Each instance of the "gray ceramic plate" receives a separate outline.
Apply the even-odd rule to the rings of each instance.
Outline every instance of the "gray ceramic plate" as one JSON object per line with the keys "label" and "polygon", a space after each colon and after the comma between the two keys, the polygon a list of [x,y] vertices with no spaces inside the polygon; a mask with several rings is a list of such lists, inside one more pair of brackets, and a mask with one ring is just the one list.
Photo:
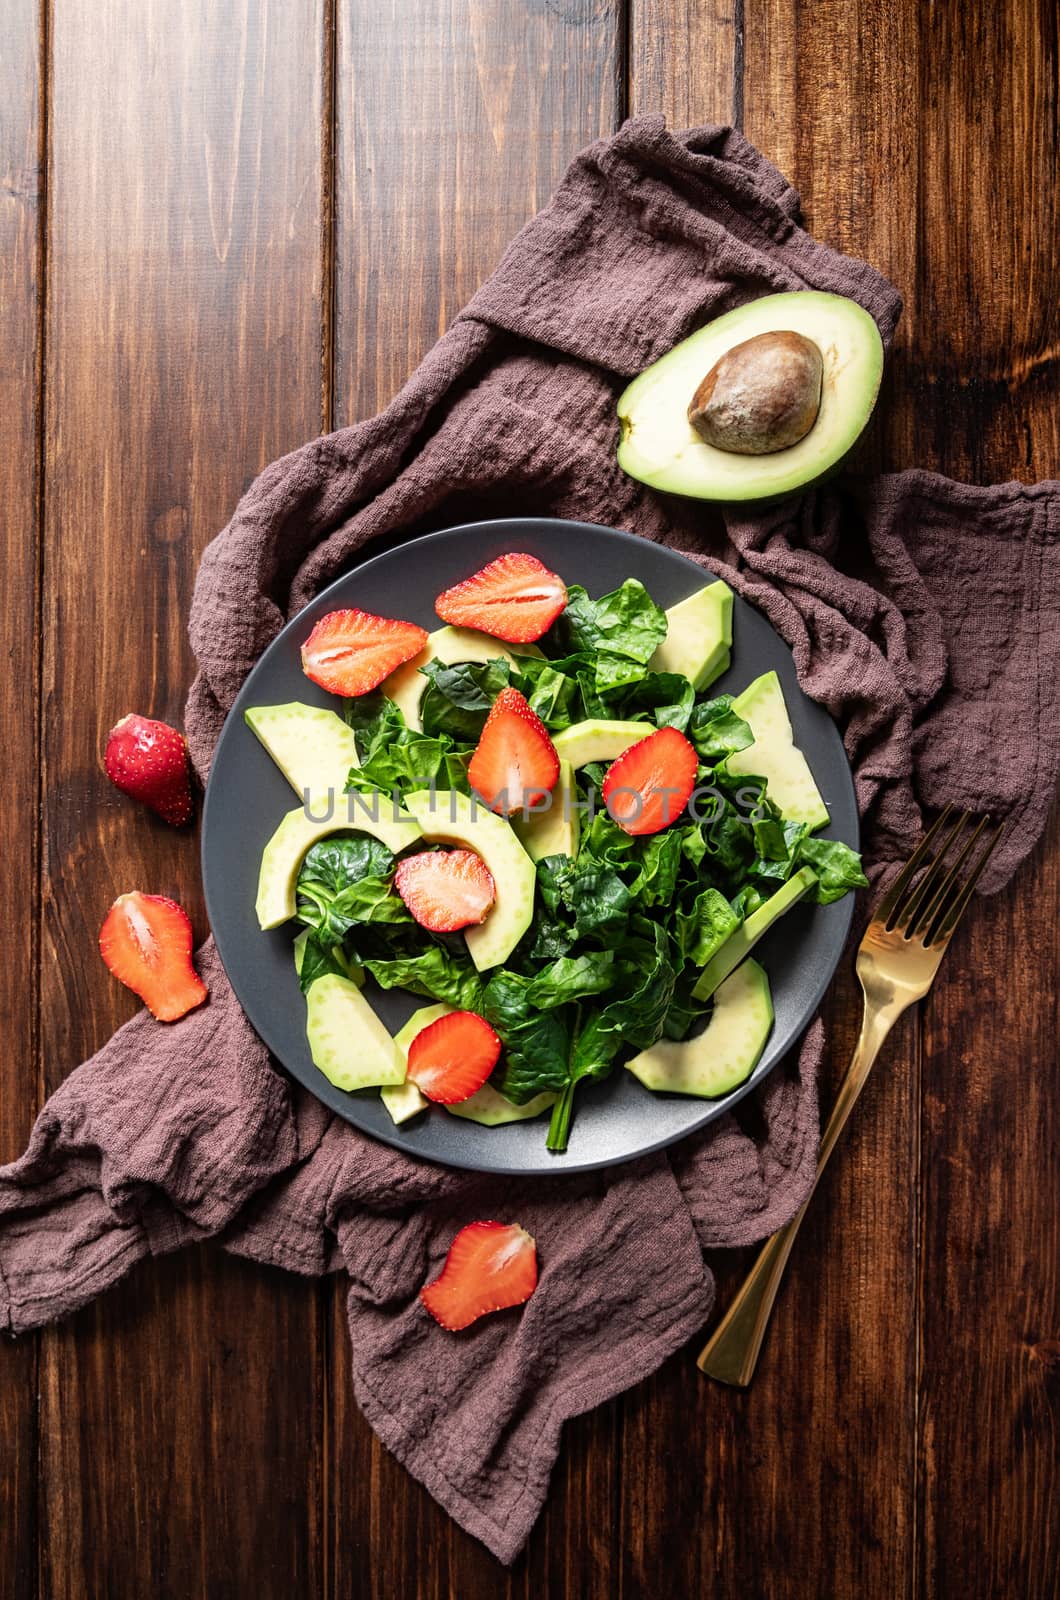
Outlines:
{"label": "gray ceramic plate", "polygon": [[[352,1094],[334,1088],[312,1064],[305,1037],[305,1007],[291,959],[292,927],[261,933],[253,911],[261,851],[282,816],[294,803],[291,789],[242,719],[245,707],[299,699],[324,706],[337,703],[303,676],[299,647],[321,614],[352,605],[438,627],[432,604],[437,593],[508,550],[526,550],[595,596],[605,593],[631,575],[640,578],[658,602],[667,607],[704,584],[704,573],[681,555],[631,535],[598,526],[542,519],[507,519],[453,528],[412,540],[363,562],[326,590],[281,632],[249,676],[222,730],[207,790],[203,823],[203,869],[208,912],[220,955],[233,988],[256,1030],[280,1062],[327,1105],[364,1131],[411,1154],[461,1168],[524,1174],[570,1172],[619,1163],[674,1142],[706,1126],[762,1080],[793,1044],[815,1011],[841,955],[853,910],[853,896],[825,908],[801,904],[788,913],[756,951],[770,977],[775,1009],[775,1027],[754,1075],[732,1095],[716,1102],[652,1095],[619,1067],[607,1081],[579,1086],[569,1150],[553,1156],[544,1148],[548,1117],[492,1129],[463,1121],[436,1107],[403,1127],[394,1127],[375,1090]],[[798,743],[805,752],[833,819],[829,833],[857,848],[858,822],[851,775],[838,732],[826,713],[801,693],[790,651],[758,611],[736,598],[732,667],[714,688],[736,693],[766,669],[778,670]],[[370,982],[365,991],[393,1032],[426,1000],[382,991]]]}

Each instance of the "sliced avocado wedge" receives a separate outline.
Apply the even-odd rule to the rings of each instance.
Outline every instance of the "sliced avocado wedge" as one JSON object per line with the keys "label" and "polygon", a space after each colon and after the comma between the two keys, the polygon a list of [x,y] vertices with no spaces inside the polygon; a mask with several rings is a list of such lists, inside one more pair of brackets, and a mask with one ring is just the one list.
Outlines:
{"label": "sliced avocado wedge", "polygon": [[753,775],[766,778],[768,796],[786,820],[805,823],[811,830],[826,825],[831,818],[805,757],[794,743],[792,727],[777,673],[771,670],[757,678],[733,701],[732,710],[747,722],[754,737],[751,745],[726,757],[727,771],[739,775]]}
{"label": "sliced avocado wedge", "polygon": [[615,760],[634,744],[656,731],[653,724],[646,722],[599,719],[588,719],[575,723],[553,737],[553,744],[561,761],[566,761],[575,769],[593,762],[609,762]]}
{"label": "sliced avocado wedge", "polygon": [[405,802],[428,842],[457,845],[472,850],[482,858],[494,879],[496,902],[482,924],[464,930],[468,951],[479,972],[504,963],[532,921],[536,873],[534,864],[507,821],[457,791],[439,790],[410,792]]}
{"label": "sliced avocado wedge", "polygon": [[576,800],[572,765],[569,761],[561,759],[559,777],[550,797],[551,804],[548,810],[539,810],[527,818],[516,814],[511,820],[516,833],[532,861],[536,862],[548,856],[562,854],[574,859],[577,854],[580,835],[579,812],[574,808]]}
{"label": "sliced avocado wedge", "polygon": [[535,645],[529,644],[512,647],[490,636],[473,630],[446,626],[431,632],[423,650],[392,673],[381,685],[381,692],[393,701],[401,711],[407,727],[418,731],[422,728],[420,711],[423,694],[428,682],[420,669],[429,661],[436,660],[447,666],[467,662],[481,663],[502,658],[515,668],[518,654],[540,656],[541,652]]}
{"label": "sliced avocado wedge", "polygon": [[343,792],[350,768],[359,764],[354,732],[335,711],[298,702],[248,708],[243,715],[246,722],[300,797],[310,792],[326,795],[330,789],[339,797]]}
{"label": "sliced avocado wedge", "polygon": [[657,648],[648,664],[652,671],[681,674],[691,681],[697,692],[701,692],[729,667],[732,638],[733,593],[727,584],[719,579],[666,610],[667,636]]}
{"label": "sliced avocado wedge", "polygon": [[[801,489],[835,467],[857,441],[873,411],[883,371],[883,346],[876,322],[858,303],[841,296],[807,290],[766,296],[715,319],[650,366],[628,386],[617,403],[621,434],[617,460],[626,473],[658,490],[712,501],[737,502],[776,498]],[[814,423],[798,442],[766,454],[744,455],[706,443],[689,421],[688,408],[701,383],[728,351],[758,335],[782,331],[800,334],[818,348],[822,359],[821,398]]]}
{"label": "sliced avocado wedge", "polygon": [[307,994],[307,1036],[314,1065],[339,1089],[351,1091],[377,1086],[402,1084],[405,1079],[406,1059],[355,983],[337,975],[327,975],[312,983]]}
{"label": "sliced avocado wedge", "polygon": [[372,794],[356,792],[336,798],[333,806],[322,806],[321,820],[314,819],[311,807],[299,807],[286,814],[265,847],[262,855],[255,911],[262,930],[278,926],[294,916],[296,908],[296,882],[303,858],[311,846],[331,833],[350,830],[368,833],[397,853],[421,837],[419,826],[412,816],[395,808],[392,798],[379,792]]}
{"label": "sliced avocado wedge", "polygon": [[694,998],[701,1001],[711,998],[724,981],[779,918],[810,891],[816,882],[816,874],[808,867],[802,867],[736,929],[704,967],[693,991]]}
{"label": "sliced avocado wedge", "polygon": [[[415,1083],[407,1079],[400,1086],[387,1086],[380,1089],[381,1099],[395,1124],[400,1125],[428,1108],[430,1103]],[[420,1031],[455,1009],[443,1003],[418,1008],[394,1037],[394,1041],[407,1067],[407,1056],[410,1045]]]}
{"label": "sliced avocado wedge", "polygon": [[488,1127],[492,1127],[530,1119],[539,1115],[554,1104],[559,1096],[553,1092],[546,1092],[538,1095],[523,1105],[515,1105],[488,1082],[465,1101],[445,1106],[446,1111],[453,1115]]}
{"label": "sliced avocado wedge", "polygon": [[716,992],[712,1014],[703,1032],[683,1041],[662,1040],[627,1063],[628,1070],[649,1089],[712,1098],[730,1093],[751,1074],[759,1059],[773,1024],[773,1009],[766,972],[752,959],[748,959],[731,974]]}

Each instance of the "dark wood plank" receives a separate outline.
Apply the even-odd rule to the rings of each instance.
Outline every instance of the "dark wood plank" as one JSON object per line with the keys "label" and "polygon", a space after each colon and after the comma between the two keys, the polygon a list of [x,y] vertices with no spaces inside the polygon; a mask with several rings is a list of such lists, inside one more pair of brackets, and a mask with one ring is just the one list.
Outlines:
{"label": "dark wood plank", "polygon": [[[99,924],[114,895],[133,886],[176,895],[204,929],[195,839],[174,833],[116,794],[98,769],[106,728],[133,707],[178,722],[191,669],[185,627],[196,559],[253,473],[319,429],[321,386],[323,0],[293,8],[276,0],[188,6],[177,0],[71,0],[54,14],[48,274],[45,604],[46,830],[42,1054],[48,1089],[135,1010],[136,1001],[109,977],[94,953]],[[319,1299],[313,1287],[205,1252],[141,1267],[123,1288],[43,1338],[41,1401],[42,1591],[52,1597],[312,1594],[320,1588],[321,1381]]]}
{"label": "dark wood plank", "polygon": [[[339,0],[337,53],[336,336],[336,426],[370,415],[387,402],[496,262],[514,233],[547,198],[569,159],[583,144],[614,129],[620,114],[622,15],[617,0],[506,4],[494,0]],[[458,1530],[373,1438],[351,1396],[343,1288],[334,1285],[330,1380],[333,1412],[329,1593],[377,1597],[499,1595],[610,1598],[616,1414],[612,1406],[569,1426],[549,1508],[510,1579],[475,1541]]]}
{"label": "dark wood plank", "polygon": [[[929,1597],[1060,1594],[1057,1427],[1060,1363],[1060,1194],[1056,912],[1060,899],[1060,826],[1055,819],[1047,840],[1004,894],[980,906],[953,946],[947,978],[923,1009],[922,1232],[918,1470],[919,1591]],[[915,438],[945,470],[980,482],[1060,476],[1060,412],[1057,407],[1060,266],[1056,257],[1058,152],[1056,14],[1044,0],[1014,0],[986,9],[951,2],[922,13],[920,181],[921,242],[915,298],[914,381],[903,421],[903,443]]]}
{"label": "dark wood plank", "polygon": [[[8,914],[21,929],[21,959],[4,961],[0,970],[0,1012],[5,1036],[4,1065],[0,1075],[0,1165],[17,1157],[26,1142],[37,1105],[36,1019],[39,924],[39,783],[38,473],[41,228],[44,205],[44,175],[41,159],[43,54],[37,0],[15,0],[6,15],[0,59],[0,384],[4,422],[0,434],[0,557],[5,589],[5,669],[0,678],[0,724],[5,752],[5,803],[0,820],[0,847],[18,903],[9,901]],[[26,1338],[0,1352],[0,1595],[24,1598],[36,1593],[36,1408],[37,1340]]]}
{"label": "dark wood plank", "polygon": [[[622,1472],[622,1594],[639,1597],[659,1592],[669,1572],[676,1592],[862,1595],[888,1597],[909,1591],[913,1560],[912,1526],[916,1212],[913,1188],[918,1124],[915,1024],[907,1023],[895,1038],[802,1232],[754,1386],[741,1395],[701,1380],[687,1351],[624,1403],[623,1463],[647,1463],[646,1473]],[[662,107],[675,123],[741,119],[747,135],[797,183],[816,235],[899,273],[912,273],[915,257],[915,166],[898,154],[915,115],[905,78],[916,66],[908,43],[910,7],[803,7],[795,0],[749,0],[726,17],[714,6],[678,0],[639,0],[634,9],[631,96],[636,105],[663,90]],[[846,973],[830,999],[826,1099],[853,1046],[858,1012],[852,974]],[[722,1305],[753,1258],[716,1254]],[[727,40],[734,40],[735,94],[724,104]]]}

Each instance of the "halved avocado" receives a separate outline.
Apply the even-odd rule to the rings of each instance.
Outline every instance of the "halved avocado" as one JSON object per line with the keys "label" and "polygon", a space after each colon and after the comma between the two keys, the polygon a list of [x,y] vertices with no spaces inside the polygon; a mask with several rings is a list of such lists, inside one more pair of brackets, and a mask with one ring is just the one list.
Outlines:
{"label": "halved avocado", "polygon": [[419,825],[409,813],[395,809],[393,798],[380,792],[370,794],[355,791],[328,806],[319,820],[314,817],[311,806],[299,807],[286,814],[265,847],[262,855],[256,904],[259,926],[264,930],[276,927],[294,916],[296,908],[296,882],[303,858],[311,846],[329,834],[346,830],[365,832],[376,837],[396,854],[421,837]]}
{"label": "halved avocado", "polygon": [[[874,319],[859,305],[846,297],[806,290],[763,297],[713,320],[649,367],[627,387],[617,404],[621,435],[617,461],[626,473],[658,490],[711,501],[740,502],[778,498],[807,486],[835,467],[857,441],[873,411],[883,371],[883,345]],[[762,454],[746,454],[709,445],[688,419],[689,406],[704,380],[728,352],[759,335],[791,331],[817,347],[822,359],[820,400],[815,419],[799,442]]]}
{"label": "halved avocado", "polygon": [[732,710],[747,722],[754,737],[753,744],[726,757],[727,771],[739,775],[754,775],[766,778],[767,794],[787,821],[806,823],[812,830],[826,825],[830,818],[805,756],[794,743],[792,727],[777,673],[771,670],[757,678],[733,701]]}
{"label": "halved avocado", "polygon": [[748,959],[731,974],[715,993],[713,1012],[704,1031],[684,1041],[662,1040],[627,1063],[628,1070],[651,1090],[714,1098],[729,1093],[748,1078],[759,1059],[773,1024],[773,1007],[766,973],[753,959]]}
{"label": "halved avocado", "polygon": [[337,1087],[349,1091],[384,1085],[397,1085],[405,1082],[406,1058],[355,983],[337,975],[331,974],[320,978],[310,985],[307,995],[307,1036],[314,1065]]}
{"label": "halved avocado", "polygon": [[734,930],[704,967],[693,991],[694,999],[708,1000],[775,922],[810,890],[818,879],[811,868],[805,867],[800,869],[741,924]]}
{"label": "halved avocado", "polygon": [[342,795],[350,768],[359,764],[354,732],[335,711],[298,702],[248,708],[244,714],[246,722],[300,798],[308,792],[325,795],[330,788],[336,795]]}
{"label": "halved avocado", "polygon": [[526,644],[513,648],[490,636],[474,630],[446,626],[430,633],[424,649],[392,673],[381,685],[381,691],[398,706],[408,728],[421,731],[420,706],[428,681],[420,669],[429,661],[436,660],[447,666],[467,662],[481,663],[501,658],[515,668],[518,654],[540,656],[541,652],[536,645]]}
{"label": "halved avocado", "polygon": [[482,858],[494,879],[496,899],[483,924],[465,929],[466,946],[477,969],[481,972],[505,962],[532,921],[536,873],[534,864],[507,821],[457,791],[423,791],[410,792],[405,801],[408,810],[416,817],[425,839],[431,843],[454,844],[473,851]]}
{"label": "halved avocado", "polygon": [[587,719],[576,723],[553,736],[553,744],[560,759],[569,763],[571,767],[578,768],[593,762],[612,762],[633,745],[656,731],[654,725],[648,722],[601,719]]}
{"label": "halved avocado", "polygon": [[516,814],[511,820],[517,835],[531,859],[536,862],[548,856],[561,854],[573,858],[577,855],[580,833],[579,814],[575,807],[576,798],[572,764],[567,760],[561,759],[558,779],[549,797],[549,809],[536,811],[527,818]]}
{"label": "halved avocado", "polygon": [[697,692],[701,692],[729,667],[732,636],[733,592],[724,581],[718,579],[666,610],[667,636],[655,651],[649,663],[651,671],[681,674],[691,681]]}

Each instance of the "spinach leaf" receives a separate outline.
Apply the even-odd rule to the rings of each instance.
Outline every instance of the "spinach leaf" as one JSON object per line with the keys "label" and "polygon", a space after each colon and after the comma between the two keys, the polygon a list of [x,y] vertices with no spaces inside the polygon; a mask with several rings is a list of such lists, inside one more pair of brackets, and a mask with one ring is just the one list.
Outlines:
{"label": "spinach leaf", "polygon": [[695,701],[695,692],[691,681],[679,674],[649,672],[638,681],[608,698],[607,713],[610,717],[625,720],[648,719],[657,726],[672,726],[683,732],[687,729]]}
{"label": "spinach leaf", "polygon": [[561,1005],[604,992],[615,982],[614,953],[609,950],[586,953],[576,957],[562,956],[554,960],[532,980],[526,992],[528,1004],[541,1010],[552,1010]]}
{"label": "spinach leaf", "polygon": [[458,1009],[480,1010],[483,986],[481,978],[470,962],[453,955],[441,943],[433,942],[425,946],[420,944],[408,949],[395,948],[389,955],[359,955],[364,966],[384,989],[399,987],[451,1005]]}
{"label": "spinach leaf", "polygon": [[310,928],[304,928],[295,941],[295,959],[302,993],[307,992],[311,984],[322,976],[333,974],[348,978],[350,969],[339,944],[329,944]]}
{"label": "spinach leaf", "polygon": [[733,910],[728,900],[717,889],[710,887],[698,894],[689,912],[678,910],[674,918],[674,936],[682,956],[699,967],[703,966],[740,925],[741,919]]}
{"label": "spinach leaf", "polygon": [[553,628],[572,651],[585,653],[594,663],[594,685],[599,694],[620,688],[644,678],[646,666],[656,648],[666,636],[667,626],[665,612],[655,604],[639,580],[630,578],[616,590],[594,601],[580,585],[569,586],[567,607]]}
{"label": "spinach leaf", "polygon": [[363,835],[332,835],[311,847],[304,859],[297,882],[297,919],[315,931],[323,945],[339,943],[355,922],[412,922],[406,907],[391,887],[395,856],[377,839]]}
{"label": "spinach leaf", "polygon": [[862,870],[860,856],[841,841],[818,838],[804,837],[798,845],[798,861],[812,866],[818,877],[815,898],[818,904],[827,904],[839,899],[851,888],[868,887],[868,880]]}
{"label": "spinach leaf", "polygon": [[639,870],[630,888],[631,893],[643,907],[668,906],[673,898],[682,860],[682,830],[674,827],[638,840],[637,858]]}
{"label": "spinach leaf", "polygon": [[428,735],[444,735],[457,742],[474,744],[478,739],[495,698],[509,682],[509,664],[502,656],[486,662],[467,662],[445,665],[437,661],[429,661],[421,670],[429,682],[422,697],[420,715],[424,733]]}
{"label": "spinach leaf", "polygon": [[723,694],[696,706],[689,719],[687,734],[703,761],[713,763],[732,753],[748,747],[754,742],[749,724],[732,711],[733,696]]}
{"label": "spinach leaf", "polygon": [[516,1104],[522,1104],[544,1091],[562,1090],[566,1082],[569,1035],[564,1019],[559,1013],[536,1011],[530,997],[531,980],[502,968],[493,974],[483,993],[481,1011],[504,1043],[505,1051],[500,1087],[502,1093]]}

